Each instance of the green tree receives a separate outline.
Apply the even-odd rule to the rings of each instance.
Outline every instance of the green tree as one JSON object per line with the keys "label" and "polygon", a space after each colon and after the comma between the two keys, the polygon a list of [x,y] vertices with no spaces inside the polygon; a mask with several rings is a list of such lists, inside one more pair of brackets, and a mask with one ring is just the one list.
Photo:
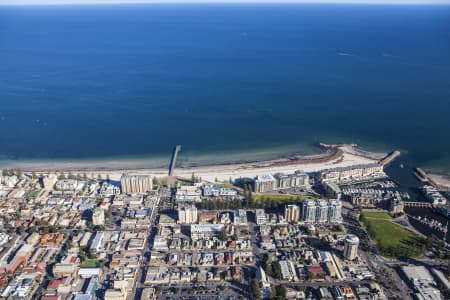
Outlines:
{"label": "green tree", "polygon": [[227,231],[225,225],[221,230],[219,234],[219,239],[223,241],[227,240]]}
{"label": "green tree", "polygon": [[253,278],[251,282],[251,285],[254,299],[262,299],[261,290],[259,286],[258,280],[255,278]]}
{"label": "green tree", "polygon": [[287,292],[286,288],[282,285],[278,285],[275,287],[276,293],[277,298],[275,299],[282,299],[282,300],[286,299]]}
{"label": "green tree", "polygon": [[269,276],[273,276],[272,265],[271,263],[267,264],[266,263],[265,270],[267,275]]}
{"label": "green tree", "polygon": [[21,169],[17,169],[15,173],[16,176],[20,178],[23,176],[23,171]]}
{"label": "green tree", "polygon": [[282,279],[282,276],[281,267],[278,261],[273,261],[271,264],[273,276],[274,277],[278,279]]}
{"label": "green tree", "polygon": [[273,286],[269,294],[269,300],[276,300],[277,298],[276,288],[274,287]]}

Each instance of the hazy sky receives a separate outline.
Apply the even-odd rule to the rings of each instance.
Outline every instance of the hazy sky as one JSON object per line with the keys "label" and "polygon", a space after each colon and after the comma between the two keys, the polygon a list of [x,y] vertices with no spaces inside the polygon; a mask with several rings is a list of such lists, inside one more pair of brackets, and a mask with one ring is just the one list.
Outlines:
{"label": "hazy sky", "polygon": [[382,4],[450,4],[450,0],[0,0],[0,5],[15,5],[38,4],[40,5],[45,4],[90,4],[113,3],[236,3],[240,2],[251,3],[281,3],[279,2],[288,3],[359,3]]}

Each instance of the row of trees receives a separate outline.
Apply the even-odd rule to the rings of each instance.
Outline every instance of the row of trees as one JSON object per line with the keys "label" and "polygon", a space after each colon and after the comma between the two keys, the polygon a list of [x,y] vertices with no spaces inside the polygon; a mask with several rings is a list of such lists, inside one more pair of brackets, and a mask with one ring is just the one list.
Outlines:
{"label": "row of trees", "polygon": [[287,291],[285,287],[281,285],[277,285],[277,286],[272,287],[271,291],[269,295],[269,300],[282,300],[286,299]]}
{"label": "row of trees", "polygon": [[253,299],[259,300],[262,299],[262,295],[258,280],[255,278],[253,278],[251,282],[251,286],[253,295]]}
{"label": "row of trees", "polygon": [[[286,299],[287,291],[285,287],[281,285],[277,285],[277,286],[272,287],[268,299],[271,300],[282,300]],[[262,299],[262,294],[261,289],[258,281],[255,277],[251,282],[251,286],[253,294],[253,299]]]}
{"label": "row of trees", "polygon": [[23,171],[19,169],[3,169],[2,172],[2,176],[12,176],[17,175],[15,176],[21,177],[23,175]]}
{"label": "row of trees", "polygon": [[[89,178],[87,173],[79,174],[81,173],[75,174],[71,172],[66,173],[62,172],[57,175],[58,179],[80,179],[78,180],[84,179],[82,180],[92,179],[103,180],[102,175],[98,173],[96,177],[94,173],[91,173]],[[19,177],[23,177],[23,171],[19,169],[3,169],[2,172],[2,176],[11,176],[15,175]],[[31,175],[33,179],[37,179],[39,177],[37,173],[33,171]],[[110,180],[108,173],[106,176],[106,180]]]}
{"label": "row of trees", "polygon": [[269,208],[278,208],[286,204],[295,204],[300,203],[304,201],[304,198],[300,197],[301,196],[294,197],[290,196],[282,197],[272,196],[272,198],[269,194],[268,196],[262,196],[257,198],[255,197],[250,198],[250,201],[247,201],[247,206],[250,208],[260,208],[264,209]]}
{"label": "row of trees", "polygon": [[380,252],[383,256],[390,257],[417,257],[422,255],[426,250],[426,248],[424,244],[420,244],[418,247],[413,245],[409,247],[401,247],[385,246],[382,244],[377,244],[377,247]]}
{"label": "row of trees", "polygon": [[251,202],[253,198],[252,191],[253,190],[252,187],[251,183],[245,183],[242,185],[244,196],[244,198],[249,202]]}
{"label": "row of trees", "polygon": [[[73,172],[68,172],[67,175],[65,173],[61,172],[62,173],[58,174],[58,179],[75,179],[82,180],[80,179],[87,180],[89,179],[94,180],[95,178],[99,181],[103,180],[103,178],[101,174],[97,174],[97,176],[93,173],[90,174],[90,177],[88,177],[87,173],[79,174],[81,173],[75,174],[71,173]],[[106,176],[106,180],[110,182],[110,178],[108,173]]]}
{"label": "row of trees", "polygon": [[237,199],[233,200],[224,200],[219,199],[215,200],[210,200],[204,201],[200,203],[200,209],[213,210],[227,209],[234,210],[243,208],[243,204],[241,200]]}
{"label": "row of trees", "polygon": [[251,196],[248,199],[249,191],[243,193],[248,195],[245,201],[242,201],[238,199],[230,200],[217,199],[204,201],[200,203],[200,209],[212,210],[229,209],[234,210],[244,208],[260,208],[264,209],[269,208],[278,208],[286,204],[294,204],[302,202],[304,199],[299,196],[295,197],[289,196],[284,197],[272,196],[263,196],[258,198]]}
{"label": "row of trees", "polygon": [[261,266],[264,270],[266,274],[267,275],[278,279],[282,279],[282,276],[281,267],[278,261],[272,260],[270,256],[266,253],[264,253],[261,258]]}

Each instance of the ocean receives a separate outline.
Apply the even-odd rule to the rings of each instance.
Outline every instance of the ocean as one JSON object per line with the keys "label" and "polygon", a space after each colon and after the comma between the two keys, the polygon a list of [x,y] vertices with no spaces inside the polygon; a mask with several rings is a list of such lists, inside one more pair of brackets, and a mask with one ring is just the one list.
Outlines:
{"label": "ocean", "polygon": [[183,150],[179,160],[186,164],[206,164],[271,158],[294,153],[309,154],[319,152],[318,143],[356,143],[366,150],[377,151],[401,150],[409,164],[442,173],[450,173],[450,6],[418,6],[227,4],[195,4],[189,5],[148,5],[0,7],[0,166],[22,161],[99,161],[140,159],[145,167],[166,165],[174,146],[181,143]]}

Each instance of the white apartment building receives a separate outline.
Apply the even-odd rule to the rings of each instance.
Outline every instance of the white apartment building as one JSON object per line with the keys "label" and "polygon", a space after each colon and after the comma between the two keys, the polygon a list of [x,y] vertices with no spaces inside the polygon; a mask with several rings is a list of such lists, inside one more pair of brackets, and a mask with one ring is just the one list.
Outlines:
{"label": "white apartment building", "polygon": [[262,193],[264,192],[273,191],[277,189],[276,182],[276,180],[273,175],[269,174],[264,174],[262,175],[258,175],[254,180],[254,191],[257,192]]}
{"label": "white apartment building", "polygon": [[359,239],[358,237],[352,234],[349,234],[345,236],[344,241],[344,249],[343,254],[345,258],[349,260],[353,260],[357,258],[358,253]]}
{"label": "white apartment building", "polygon": [[285,221],[289,223],[292,222],[298,222],[300,218],[300,208],[298,205],[294,205],[290,204],[292,205],[286,205],[285,208],[284,215]]}
{"label": "white apartment building", "polygon": [[139,194],[144,194],[152,190],[152,181],[150,176],[144,175],[133,175],[123,174],[120,179],[121,183],[121,189],[122,193]]}
{"label": "white apartment building", "polygon": [[197,223],[198,221],[198,212],[196,206],[193,204],[189,205],[181,206],[178,209],[178,223],[185,224],[190,224]]}
{"label": "white apartment building", "polygon": [[302,207],[301,218],[303,222],[310,223],[341,223],[341,205],[340,201],[336,200],[308,200],[303,203]]}
{"label": "white apartment building", "polygon": [[266,224],[267,220],[266,215],[264,209],[256,209],[255,211],[256,217],[256,221],[257,225],[262,225]]}

